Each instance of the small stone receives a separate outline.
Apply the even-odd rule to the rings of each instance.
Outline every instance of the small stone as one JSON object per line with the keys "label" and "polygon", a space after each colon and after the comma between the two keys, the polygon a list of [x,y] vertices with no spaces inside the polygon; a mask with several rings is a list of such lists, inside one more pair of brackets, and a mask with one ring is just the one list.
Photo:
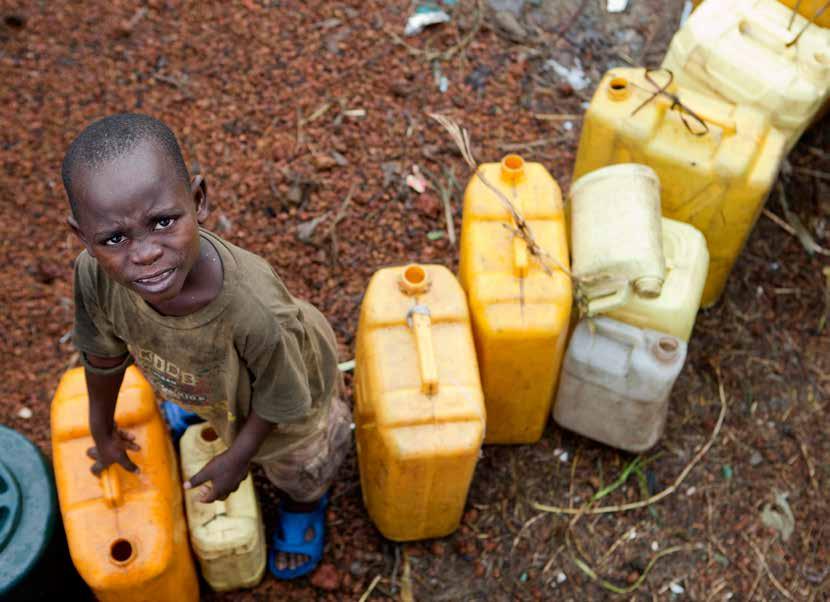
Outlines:
{"label": "small stone", "polygon": [[336,159],[329,155],[321,153],[316,154],[312,155],[312,162],[315,168],[319,171],[324,171],[329,170],[338,165],[338,163]]}
{"label": "small stone", "polygon": [[749,461],[752,466],[756,466],[763,462],[763,458],[761,454],[756,450],[754,451],[753,451],[750,457]]}
{"label": "small stone", "polygon": [[444,556],[445,552],[445,545],[442,543],[437,541],[432,544],[431,549],[432,554],[439,558]]}
{"label": "small stone", "polygon": [[311,578],[311,584],[316,587],[328,591],[334,591],[338,589],[340,585],[340,576],[336,568],[332,564],[326,563],[321,565],[313,574]]}
{"label": "small stone", "polygon": [[362,577],[368,573],[369,567],[368,567],[359,561],[355,559],[351,564],[349,569],[351,574],[356,577]]}
{"label": "small stone", "polygon": [[506,11],[499,11],[494,14],[494,19],[499,28],[503,30],[509,37],[516,40],[520,40],[525,38],[527,34],[524,28],[513,13]]}
{"label": "small stone", "polygon": [[682,594],[686,591],[685,590],[682,586],[676,583],[671,583],[669,587],[673,594]]}
{"label": "small stone", "polygon": [[17,412],[17,416],[22,419],[30,419],[33,415],[33,413],[31,409],[25,406],[24,406]]}
{"label": "small stone", "polygon": [[556,576],[556,582],[560,584],[566,581],[567,577],[565,573],[561,571],[559,571]]}

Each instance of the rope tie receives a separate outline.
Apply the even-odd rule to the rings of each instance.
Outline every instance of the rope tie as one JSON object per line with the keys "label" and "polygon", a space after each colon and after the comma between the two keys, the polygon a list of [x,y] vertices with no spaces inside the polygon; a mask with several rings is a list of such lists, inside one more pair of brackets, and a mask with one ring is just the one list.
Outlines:
{"label": "rope tie", "polygon": [[[644,76],[647,82],[653,86],[653,91],[637,85],[632,82],[631,85],[646,92],[651,92],[651,95],[630,113],[632,117],[638,113],[644,107],[655,100],[658,96],[662,96],[671,101],[670,110],[678,110],[681,120],[689,133],[697,137],[703,136],[709,133],[709,128],[703,119],[681,101],[679,97],[675,94],[668,92],[668,87],[672,84],[674,76],[671,70],[664,68],[658,69],[645,69]],[[667,72],[669,77],[667,82],[661,87],[651,76],[651,72],[662,71]],[[695,132],[687,119],[687,115],[704,129]]]}

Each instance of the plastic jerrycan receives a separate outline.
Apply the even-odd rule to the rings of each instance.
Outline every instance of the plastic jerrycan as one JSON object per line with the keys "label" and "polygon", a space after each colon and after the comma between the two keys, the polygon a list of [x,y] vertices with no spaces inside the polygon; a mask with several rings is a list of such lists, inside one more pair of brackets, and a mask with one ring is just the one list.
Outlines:
{"label": "plastic jerrycan", "polygon": [[665,264],[661,240],[660,182],[655,172],[647,166],[632,163],[604,167],[584,175],[573,183],[570,194],[570,232],[573,256],[573,274],[580,279],[587,302],[587,315],[594,315],[625,303],[631,295],[654,298],[660,294],[665,278]]}
{"label": "plastic jerrycan", "polygon": [[[571,281],[567,275],[557,270],[550,276],[529,253],[525,242],[508,229],[514,220],[494,193],[474,175],[466,188],[461,235],[459,277],[468,298],[488,420],[484,443],[531,443],[539,440],[547,422],[557,383],[568,332],[572,299]],[[499,163],[482,164],[479,169],[489,182],[504,193],[527,222],[538,244],[563,267],[569,267],[566,230],[561,193],[556,182],[540,163],[526,163],[517,155],[508,155]]]}
{"label": "plastic jerrycan", "polygon": [[87,392],[83,368],[70,369],[62,377],[52,402],[51,417],[53,462],[60,506],[72,559],[79,572],[99,600],[123,602],[195,601],[199,599],[198,583],[188,541],[177,462],[170,438],[159,412],[152,388],[135,366],[126,371],[116,404],[115,420],[118,427],[132,434],[141,450],[128,452],[141,471],[135,475],[117,465],[109,466],[98,479],[90,471],[91,462],[85,452],[95,444],[89,433]]}
{"label": "plastic jerrycan", "polygon": [[363,498],[371,519],[387,539],[403,541],[446,536],[458,527],[484,436],[485,411],[465,294],[452,273],[443,266],[414,264],[404,267],[384,268],[375,273],[369,283],[361,309],[356,345],[355,390],[356,445]]}
{"label": "plastic jerrycan", "polygon": [[[666,90],[678,96],[684,105],[702,120],[703,124],[662,94],[653,95],[659,88],[647,80],[644,68],[615,68],[603,77],[585,114],[574,170],[574,179],[606,165],[635,162],[650,166],[660,178],[663,216],[689,223],[702,232],[706,239],[710,256],[710,266],[702,300],[704,308],[713,305],[720,297],[732,268],[754,225],[777,175],[786,147],[786,139],[783,133],[771,126],[766,116],[756,108],[728,103],[671,83]],[[651,72],[650,78],[659,86],[666,85],[668,74],[660,70]]]}
{"label": "plastic jerrycan", "polygon": [[703,235],[692,225],[662,217],[662,237],[663,253],[666,263],[666,278],[659,296],[652,299],[632,295],[625,304],[606,313],[608,317],[639,327],[668,334],[688,342],[699,310],[709,264],[709,255]]}
{"label": "plastic jerrycan", "polygon": [[[793,10],[807,21],[813,20],[813,26],[817,26],[823,28],[830,28],[830,7],[824,8],[827,0],[776,0],[788,9],[788,18],[792,17]],[[692,3],[696,9],[700,4],[704,4],[703,0],[692,0]],[[788,27],[795,33],[801,30],[794,25]],[[712,1],[707,0],[706,4]]]}
{"label": "plastic jerrycan", "polygon": [[671,390],[685,361],[687,347],[685,342],[669,335],[639,328],[602,316],[595,318],[585,318],[577,325],[566,352],[561,382],[554,408],[554,419],[561,426],[595,440],[630,452],[642,452],[656,444],[663,432]]}
{"label": "plastic jerrycan", "polygon": [[793,12],[776,0],[707,0],[686,22],[673,37],[662,66],[671,70],[678,84],[736,104],[746,104],[759,108],[787,137],[787,149],[791,149],[819,112],[830,94],[830,29],[813,26],[806,29],[792,46],[787,46],[808,22],[798,14],[792,20]]}
{"label": "plastic jerrycan", "polygon": [[[215,591],[225,591],[256,586],[262,579],[266,564],[266,550],[263,521],[256,496],[252,477],[250,472],[235,491],[223,501],[217,501],[206,504],[199,501],[198,496],[203,492],[201,487],[185,491],[185,499],[191,542],[201,567],[202,576]],[[189,426],[180,440],[180,451],[183,479],[188,480],[198,472],[212,459],[227,449],[213,428],[206,423]]]}

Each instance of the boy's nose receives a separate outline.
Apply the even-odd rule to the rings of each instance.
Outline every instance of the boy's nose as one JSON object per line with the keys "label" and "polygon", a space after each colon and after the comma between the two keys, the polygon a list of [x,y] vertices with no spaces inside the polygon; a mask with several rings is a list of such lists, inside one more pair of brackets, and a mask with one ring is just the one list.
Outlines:
{"label": "boy's nose", "polygon": [[145,239],[144,241],[138,240],[133,245],[131,257],[133,263],[141,265],[150,265],[156,262],[162,255],[163,251],[161,246]]}

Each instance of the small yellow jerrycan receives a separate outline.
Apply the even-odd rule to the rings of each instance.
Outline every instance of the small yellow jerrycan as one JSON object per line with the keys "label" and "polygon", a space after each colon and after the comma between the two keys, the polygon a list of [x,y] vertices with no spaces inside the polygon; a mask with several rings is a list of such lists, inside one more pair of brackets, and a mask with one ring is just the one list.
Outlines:
{"label": "small yellow jerrycan", "polygon": [[666,266],[666,277],[660,296],[650,299],[634,295],[622,306],[607,312],[607,317],[645,329],[666,333],[684,341],[689,340],[700,304],[709,264],[709,256],[704,237],[697,229],[683,222],[662,218],[662,243]]}
{"label": "small yellow jerrycan", "polygon": [[[814,24],[822,28],[830,28],[830,7],[827,6],[827,0],[780,0],[790,11],[795,10],[808,21],[812,20]],[[800,28],[793,26],[791,29],[796,32],[800,31]]]}
{"label": "small yellow jerrycan", "polygon": [[632,163],[604,167],[582,176],[573,183],[570,194],[570,232],[573,256],[573,275],[580,279],[587,304],[587,315],[594,315],[626,303],[633,289],[635,296],[654,298],[660,295],[665,277],[665,264],[661,240],[660,182],[655,172],[647,166]]}
{"label": "small yellow jerrycan", "polygon": [[91,462],[85,452],[95,444],[89,433],[87,392],[83,367],[69,370],[62,377],[51,405],[52,452],[59,501],[71,556],[78,571],[99,600],[118,602],[163,602],[198,601],[199,587],[188,541],[178,469],[172,443],[158,409],[152,388],[135,366],[126,370],[116,406],[115,421],[118,427],[133,435],[141,450],[128,452],[130,457],[141,471],[133,475],[118,465],[110,465],[98,479],[90,472]]}
{"label": "small yellow jerrycan", "polygon": [[[203,577],[216,592],[256,586],[262,579],[266,564],[266,550],[263,521],[255,492],[253,480],[250,472],[237,489],[225,500],[206,504],[197,500],[202,491],[201,487],[185,491],[185,500],[191,543],[200,563]],[[208,422],[189,426],[180,440],[180,451],[183,479],[188,480],[198,472],[212,459],[228,449]]]}
{"label": "small yellow jerrycan", "polygon": [[[515,227],[512,216],[495,195],[476,175],[469,180],[465,195],[460,251],[459,277],[468,297],[488,419],[484,443],[531,443],[539,440],[547,422],[558,378],[568,330],[572,300],[571,282],[566,274],[554,268],[552,275],[546,273],[528,251],[526,243],[509,228]],[[479,172],[505,195],[527,222],[538,245],[561,266],[567,269],[569,265],[566,230],[561,193],[556,182],[540,163],[525,163],[518,155],[509,155],[499,162],[480,165]]]}
{"label": "small yellow jerrycan", "polygon": [[787,149],[791,149],[822,107],[830,94],[830,29],[812,26],[796,37],[807,22],[782,4],[775,0],[707,0],[686,22],[674,36],[661,66],[673,72],[676,83],[683,87],[696,90],[735,104],[747,104],[758,108],[788,137]]}
{"label": "small yellow jerrycan", "polygon": [[603,77],[585,114],[574,170],[574,179],[606,165],[635,162],[650,166],[660,176],[662,216],[689,223],[702,232],[706,239],[710,256],[710,266],[702,300],[704,308],[713,305],[721,295],[730,272],[754,225],[777,175],[786,147],[786,137],[770,124],[767,117],[756,108],[728,103],[668,82],[668,73],[661,70],[647,72],[641,68],[615,68]]}
{"label": "small yellow jerrycan", "polygon": [[382,534],[390,540],[403,541],[446,536],[458,527],[484,436],[485,412],[465,294],[451,272],[442,266],[411,265],[378,270],[370,281],[362,304],[356,342],[355,397],[356,444],[363,497],[368,513]]}

